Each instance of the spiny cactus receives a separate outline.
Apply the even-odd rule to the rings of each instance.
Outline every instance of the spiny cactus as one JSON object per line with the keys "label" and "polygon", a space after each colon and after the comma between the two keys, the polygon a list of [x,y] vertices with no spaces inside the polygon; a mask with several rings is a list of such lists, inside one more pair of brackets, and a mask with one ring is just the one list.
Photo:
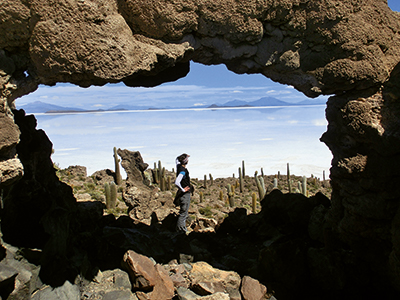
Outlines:
{"label": "spiny cactus", "polygon": [[227,188],[229,203],[230,207],[234,207],[235,206],[234,199],[234,193],[230,184],[229,185],[228,183]]}
{"label": "spiny cactus", "polygon": [[291,193],[292,187],[291,188],[290,174],[289,163],[287,163],[287,175],[288,187],[289,193]]}
{"label": "spiny cactus", "polygon": [[208,176],[204,175],[204,184],[203,184],[205,189],[207,189],[207,177]]}
{"label": "spiny cactus", "polygon": [[240,192],[243,193],[243,188],[244,184],[243,181],[243,177],[240,166],[238,169],[239,177],[239,184]]}
{"label": "spiny cactus", "polygon": [[275,176],[273,183],[273,187],[274,189],[278,188],[278,180]]}
{"label": "spiny cactus", "polygon": [[117,185],[113,182],[109,183],[106,183],[105,186],[106,204],[106,208],[109,209],[115,208],[116,204],[117,194]]}
{"label": "spiny cactus", "polygon": [[167,178],[167,190],[171,190],[172,189],[171,178],[169,175]]}
{"label": "spiny cactus", "polygon": [[162,176],[164,174],[162,173],[163,171],[162,165],[160,159],[158,162],[158,180],[161,185]]}
{"label": "spiny cactus", "polygon": [[115,170],[115,181],[117,185],[120,185],[122,182],[122,176],[121,176],[119,163],[120,161],[117,154],[117,150],[115,146],[113,149],[114,154]]}
{"label": "spiny cactus", "polygon": [[223,200],[223,192],[224,191],[220,190],[219,194],[219,198],[222,202]]}
{"label": "spiny cactus", "polygon": [[302,191],[303,195],[307,196],[307,180],[306,176],[303,176],[302,179]]}
{"label": "spiny cactus", "polygon": [[242,162],[242,177],[245,178],[245,163],[243,159]]}
{"label": "spiny cactus", "polygon": [[214,182],[213,183],[213,178],[210,172],[209,176],[210,180],[210,186],[212,186]]}
{"label": "spiny cactus", "polygon": [[162,168],[161,172],[160,181],[160,187],[161,191],[165,191],[166,189],[166,183],[165,168]]}
{"label": "spiny cactus", "polygon": [[202,203],[203,201],[204,196],[202,191],[200,191],[199,194],[200,198],[199,202]]}
{"label": "spiny cactus", "polygon": [[110,198],[111,200],[111,194],[110,187],[109,183],[106,182],[104,185],[105,194],[106,200],[106,207],[109,208]]}
{"label": "spiny cactus", "polygon": [[262,190],[263,198],[259,198],[262,199],[263,199],[266,193],[265,185],[263,176],[262,176],[260,177],[259,178],[260,183]]}
{"label": "spiny cactus", "polygon": [[256,171],[254,176],[256,184],[258,191],[260,200],[261,199],[263,199],[265,194],[265,187],[263,190],[261,183],[261,182],[257,175],[259,173]]}
{"label": "spiny cactus", "polygon": [[254,215],[256,212],[256,207],[257,197],[255,192],[253,192],[252,195],[252,211]]}

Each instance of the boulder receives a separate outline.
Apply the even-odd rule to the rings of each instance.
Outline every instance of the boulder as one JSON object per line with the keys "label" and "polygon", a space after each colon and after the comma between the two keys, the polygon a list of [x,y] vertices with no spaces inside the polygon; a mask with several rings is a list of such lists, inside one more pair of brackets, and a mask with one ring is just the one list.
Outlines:
{"label": "boulder", "polygon": [[267,299],[266,293],[268,289],[257,280],[252,278],[249,276],[244,276],[241,283],[241,288],[240,290],[243,297],[243,300],[258,300]]}
{"label": "boulder", "polygon": [[239,275],[235,272],[231,271],[225,271],[216,269],[207,263],[202,261],[200,262],[193,263],[192,268],[190,272],[189,277],[192,283],[192,290],[198,294],[203,296],[219,292],[228,293],[229,289],[238,290],[240,286],[241,279]]}
{"label": "boulder", "polygon": [[150,259],[131,250],[124,255],[123,262],[123,266],[128,272],[130,276],[132,284],[132,289],[139,292],[138,295],[143,295],[138,297],[140,299],[146,292],[145,299],[152,300],[169,300],[173,298],[174,294],[174,284],[163,267],[157,264],[155,265]]}

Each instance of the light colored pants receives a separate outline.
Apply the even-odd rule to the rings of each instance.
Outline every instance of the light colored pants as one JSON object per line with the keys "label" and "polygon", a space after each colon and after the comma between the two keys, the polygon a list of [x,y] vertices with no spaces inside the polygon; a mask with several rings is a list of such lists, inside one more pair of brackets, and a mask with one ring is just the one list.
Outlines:
{"label": "light colored pants", "polygon": [[177,222],[176,231],[181,232],[186,232],[187,230],[186,225],[186,221],[188,217],[188,212],[190,204],[190,194],[191,193],[187,192],[180,198],[180,209],[178,218]]}

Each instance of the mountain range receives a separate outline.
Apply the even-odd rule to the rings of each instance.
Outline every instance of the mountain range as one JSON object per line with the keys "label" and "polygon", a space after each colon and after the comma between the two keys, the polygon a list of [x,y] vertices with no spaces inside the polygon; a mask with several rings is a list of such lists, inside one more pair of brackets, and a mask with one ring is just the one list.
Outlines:
{"label": "mountain range", "polygon": [[[115,106],[105,110],[104,109],[90,110],[72,107],[65,107],[38,101],[19,106],[18,109],[23,109],[27,113],[48,113],[75,112],[90,112],[113,111],[136,110],[147,110],[170,109],[173,107],[164,107],[158,108],[150,106],[137,106],[125,104]],[[327,100],[317,100],[307,99],[303,101],[295,103],[286,102],[273,97],[264,97],[254,101],[235,100],[229,101],[223,104],[217,104],[186,107],[178,107],[188,109],[210,108],[217,108],[240,107],[254,107],[277,106],[288,106],[311,105],[325,105]],[[172,108],[177,109],[177,106]]]}

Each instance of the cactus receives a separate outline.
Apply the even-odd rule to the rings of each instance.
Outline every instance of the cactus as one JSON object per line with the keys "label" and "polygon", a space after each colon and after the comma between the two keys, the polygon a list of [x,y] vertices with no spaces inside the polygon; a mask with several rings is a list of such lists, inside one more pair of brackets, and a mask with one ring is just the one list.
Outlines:
{"label": "cactus", "polygon": [[199,194],[200,198],[199,202],[202,203],[203,202],[203,198],[204,196],[202,191],[200,191]]}
{"label": "cactus", "polygon": [[115,208],[116,204],[117,194],[117,185],[113,182],[109,183],[106,183],[105,186],[106,204],[106,208],[109,209]]}
{"label": "cactus", "polygon": [[210,186],[214,185],[213,184],[213,178],[210,172],[209,176],[210,180]]}
{"label": "cactus", "polygon": [[158,162],[158,180],[161,185],[162,176],[163,172],[162,174],[163,169],[162,166],[160,159]]}
{"label": "cactus", "polygon": [[115,181],[117,185],[120,185],[122,182],[122,176],[121,176],[119,164],[120,160],[118,159],[117,150],[115,146],[113,149],[114,154],[115,170]]}
{"label": "cactus", "polygon": [[265,194],[261,185],[261,182],[257,175],[259,173],[256,171],[254,176],[256,184],[258,191],[260,200],[261,198],[262,200]]}
{"label": "cactus", "polygon": [[111,198],[110,187],[109,183],[106,182],[104,185],[105,194],[106,200],[106,207],[109,208],[109,203]]}
{"label": "cactus", "polygon": [[287,174],[288,188],[290,194],[291,192],[291,187],[290,174],[289,163],[287,163]]}
{"label": "cactus", "polygon": [[242,162],[242,177],[245,178],[245,163],[243,159]]}
{"label": "cactus", "polygon": [[280,177],[280,171],[278,171],[278,175],[277,176],[279,181]]}
{"label": "cactus", "polygon": [[160,181],[160,187],[161,191],[165,191],[166,189],[166,183],[165,168],[162,168],[161,172]]}
{"label": "cactus", "polygon": [[263,178],[264,175],[263,168],[261,168],[261,175]]}
{"label": "cactus", "polygon": [[220,190],[219,194],[219,198],[222,202],[223,200],[223,192],[224,191]]}
{"label": "cactus", "polygon": [[243,176],[241,172],[241,168],[239,166],[238,172],[239,170],[238,174],[239,172],[239,184],[240,192],[243,193],[243,187],[244,185],[243,180]]}
{"label": "cactus", "polygon": [[257,197],[255,192],[253,192],[252,195],[252,211],[254,215],[256,212],[256,205]]}
{"label": "cactus", "polygon": [[265,185],[264,180],[265,179],[261,176],[262,177],[259,177],[260,184],[262,189],[263,198],[259,198],[262,199],[263,199],[266,193]]}
{"label": "cactus", "polygon": [[232,188],[230,184],[227,185],[228,198],[230,207],[234,207],[235,206],[234,199],[234,194],[232,190]]}
{"label": "cactus", "polygon": [[208,176],[204,175],[204,188],[207,189],[207,177]]}
{"label": "cactus", "polygon": [[307,180],[306,176],[303,176],[302,179],[302,191],[303,195],[307,196]]}
{"label": "cactus", "polygon": [[298,181],[298,187],[296,191],[296,192],[299,191],[297,192],[302,193],[302,186],[300,181]]}
{"label": "cactus", "polygon": [[171,190],[172,189],[171,178],[169,175],[167,178],[167,190]]}
{"label": "cactus", "polygon": [[273,183],[273,187],[274,189],[278,188],[278,180],[275,176]]}
{"label": "cactus", "polygon": [[325,170],[323,170],[323,181],[325,181],[326,180],[325,175]]}

